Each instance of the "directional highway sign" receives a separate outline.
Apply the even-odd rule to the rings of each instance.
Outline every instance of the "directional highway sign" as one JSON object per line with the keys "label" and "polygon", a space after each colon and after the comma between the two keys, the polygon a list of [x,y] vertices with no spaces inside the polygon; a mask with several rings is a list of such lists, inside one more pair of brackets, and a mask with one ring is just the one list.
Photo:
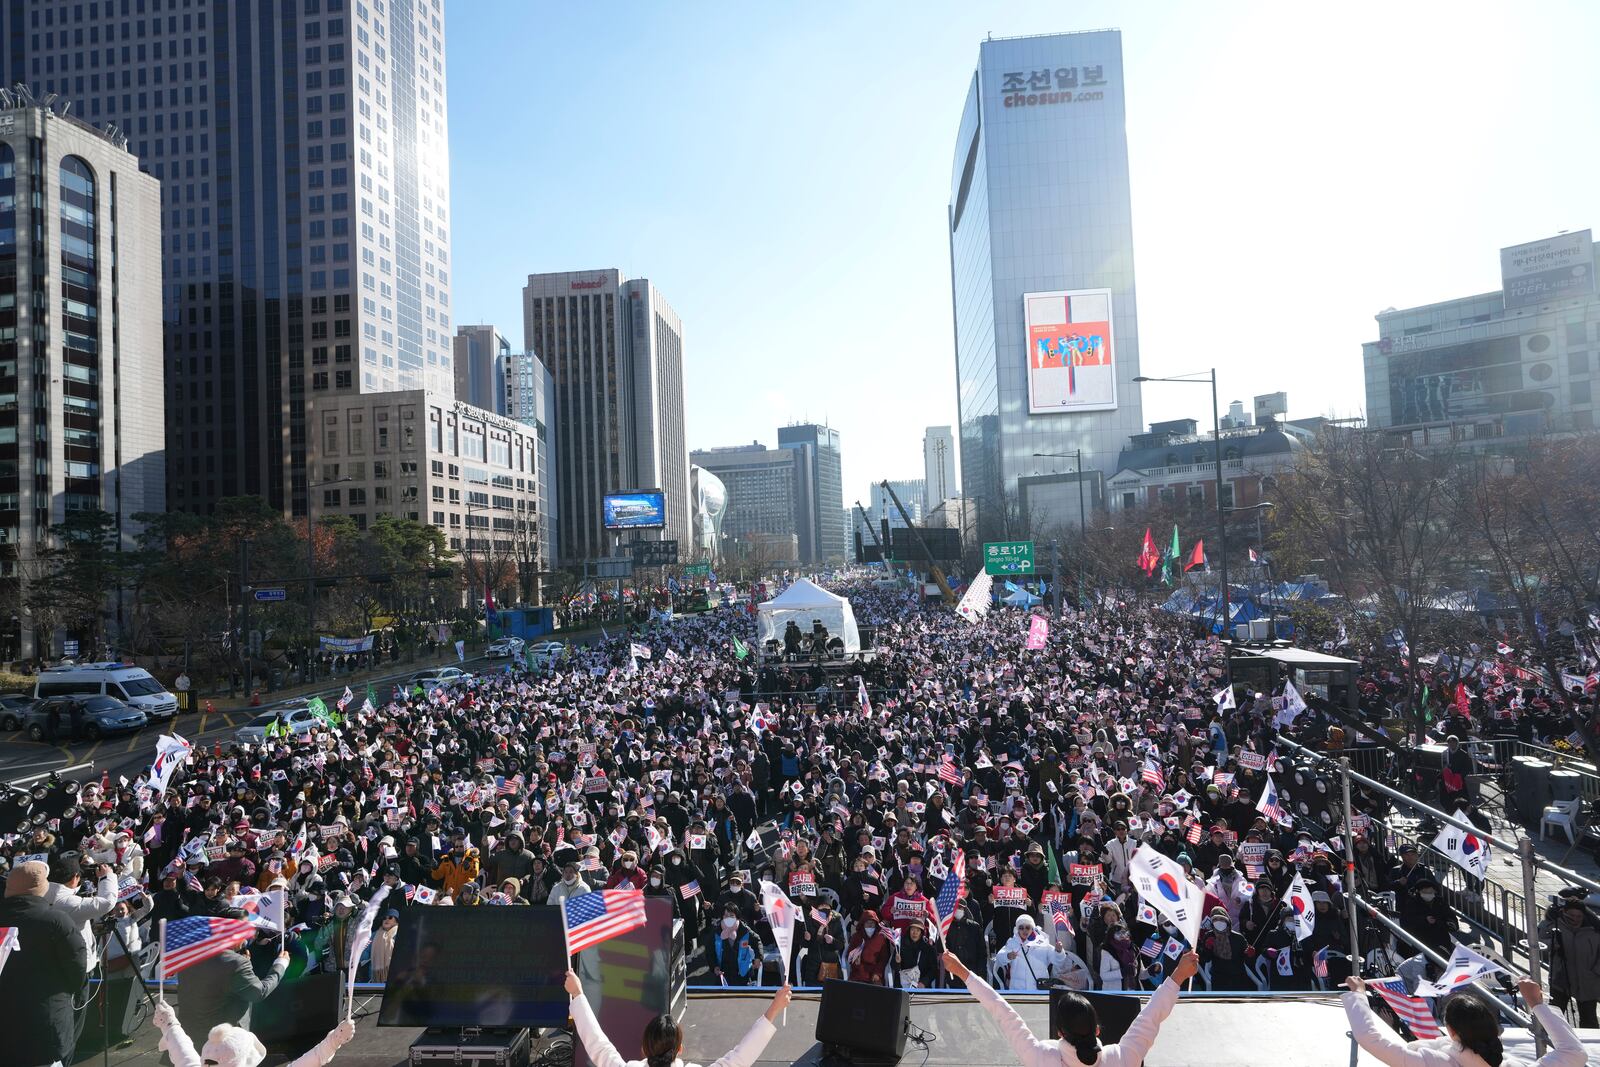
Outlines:
{"label": "directional highway sign", "polygon": [[280,602],[286,600],[286,591],[284,587],[255,588],[253,595],[255,600],[259,602]]}
{"label": "directional highway sign", "polygon": [[1005,575],[1028,574],[1034,572],[1034,543],[1030,541],[984,543],[984,556],[985,572],[990,575]]}

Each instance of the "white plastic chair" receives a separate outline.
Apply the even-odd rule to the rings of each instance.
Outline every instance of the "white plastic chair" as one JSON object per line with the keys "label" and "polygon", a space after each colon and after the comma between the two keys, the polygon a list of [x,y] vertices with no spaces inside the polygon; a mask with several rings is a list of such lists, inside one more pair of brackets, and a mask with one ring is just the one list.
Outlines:
{"label": "white plastic chair", "polygon": [[1540,839],[1545,840],[1547,827],[1559,827],[1569,839],[1569,844],[1575,844],[1576,836],[1576,826],[1582,803],[1581,797],[1566,801],[1556,801],[1551,805],[1544,808],[1540,824]]}

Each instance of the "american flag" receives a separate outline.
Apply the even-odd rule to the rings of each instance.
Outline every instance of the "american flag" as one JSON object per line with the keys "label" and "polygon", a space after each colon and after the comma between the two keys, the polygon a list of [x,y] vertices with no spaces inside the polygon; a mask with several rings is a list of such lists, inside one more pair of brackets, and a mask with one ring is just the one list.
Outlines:
{"label": "american flag", "polygon": [[1160,956],[1163,945],[1162,941],[1156,936],[1152,935],[1141,946],[1139,952],[1140,955],[1150,959],[1155,959]]}
{"label": "american flag", "polygon": [[644,897],[642,891],[614,889],[587,893],[565,899],[562,905],[566,928],[568,955],[576,954],[612,938],[645,925],[646,919]]}
{"label": "american flag", "polygon": [[1381,997],[1395,1012],[1418,1040],[1429,1040],[1441,1036],[1441,1031],[1425,1001],[1406,992],[1403,979],[1396,977],[1369,980],[1366,985]]}
{"label": "american flag", "polygon": [[1148,760],[1144,765],[1141,774],[1142,781],[1154,787],[1157,793],[1163,792],[1165,787],[1165,776],[1159,764],[1152,760]]}
{"label": "american flag", "polygon": [[193,916],[163,924],[161,932],[161,969],[163,975],[169,976],[197,963],[214,957],[253,937],[258,930],[246,920],[205,916]]}
{"label": "american flag", "polygon": [[1054,927],[1065,929],[1069,935],[1076,936],[1071,917],[1072,906],[1069,898],[1055,897],[1050,902],[1047,909],[1052,918]]}
{"label": "american flag", "polygon": [[1313,957],[1313,974],[1317,977],[1328,978],[1328,951],[1325,945],[1316,951]]}
{"label": "american flag", "polygon": [[942,781],[959,788],[964,785],[964,777],[948,753],[942,757],[937,766],[936,773],[938,778]]}
{"label": "american flag", "polygon": [[1185,835],[1186,840],[1192,845],[1198,845],[1203,835],[1203,829],[1198,821],[1194,821],[1190,823]]}
{"label": "american flag", "polygon": [[946,938],[953,921],[958,903],[966,895],[965,874],[966,865],[963,851],[957,850],[953,855],[949,871],[942,884],[938,895],[932,904],[941,939]]}
{"label": "american flag", "polygon": [[680,886],[680,895],[686,900],[701,895],[701,888],[697,880],[691,880]]}

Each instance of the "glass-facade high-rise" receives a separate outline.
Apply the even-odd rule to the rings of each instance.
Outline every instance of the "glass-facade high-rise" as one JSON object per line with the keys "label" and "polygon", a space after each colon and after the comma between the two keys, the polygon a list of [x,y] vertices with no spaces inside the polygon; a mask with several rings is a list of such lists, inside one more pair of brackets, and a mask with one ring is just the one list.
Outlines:
{"label": "glass-facade high-rise", "polygon": [[[804,562],[823,562],[844,557],[850,525],[843,506],[841,437],[838,430],[823,425],[799,424],[778,428],[778,444],[780,448],[791,448],[800,453],[804,466],[802,511],[804,525],[809,526],[811,551],[801,550]],[[801,545],[806,545],[806,534],[801,535]]]}
{"label": "glass-facade high-rise", "polygon": [[980,541],[1024,535],[1063,461],[1034,454],[1081,451],[1090,494],[1111,474],[1125,439],[1142,428],[1136,309],[1120,34],[1116,30],[984,40],[958,129],[948,212],[957,371],[962,493],[975,504]]}
{"label": "glass-facade high-rise", "polygon": [[168,506],[206,512],[223,496],[258,495],[297,515],[306,509],[306,427],[310,407],[337,408],[340,396],[417,387],[451,395],[450,226],[442,0],[97,0],[67,4],[37,0],[0,0],[0,84],[20,83],[74,101],[74,116],[124,133],[143,170],[161,180],[162,305],[165,322]]}

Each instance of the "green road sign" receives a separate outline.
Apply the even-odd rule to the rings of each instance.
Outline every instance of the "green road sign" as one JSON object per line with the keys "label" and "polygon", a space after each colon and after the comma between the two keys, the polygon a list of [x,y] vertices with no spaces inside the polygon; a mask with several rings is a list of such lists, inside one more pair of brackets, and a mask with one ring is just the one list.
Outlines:
{"label": "green road sign", "polygon": [[1015,541],[984,543],[984,559],[985,573],[992,575],[1014,575],[1034,572],[1034,543],[1030,541]]}
{"label": "green road sign", "polygon": [[690,563],[684,567],[684,573],[686,577],[694,577],[705,578],[709,577],[710,571],[710,566],[709,562]]}

